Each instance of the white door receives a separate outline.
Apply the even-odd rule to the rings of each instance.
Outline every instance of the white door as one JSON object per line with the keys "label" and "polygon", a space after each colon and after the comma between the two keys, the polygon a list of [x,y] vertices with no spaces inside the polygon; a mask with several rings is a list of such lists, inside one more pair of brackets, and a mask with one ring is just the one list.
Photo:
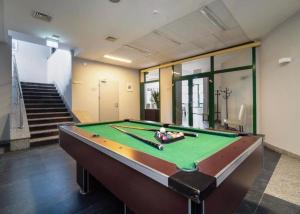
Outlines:
{"label": "white door", "polygon": [[118,83],[114,81],[104,80],[100,80],[99,87],[99,121],[112,121],[119,120],[119,92]]}

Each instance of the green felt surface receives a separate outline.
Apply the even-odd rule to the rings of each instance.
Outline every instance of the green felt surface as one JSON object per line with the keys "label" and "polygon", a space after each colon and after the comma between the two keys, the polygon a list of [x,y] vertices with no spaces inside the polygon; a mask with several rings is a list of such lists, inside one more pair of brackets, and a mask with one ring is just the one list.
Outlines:
{"label": "green felt surface", "polygon": [[[117,123],[106,123],[94,125],[78,125],[78,127],[90,133],[94,134],[98,134],[102,137],[130,147],[156,157],[176,164],[178,168],[190,170],[195,168],[196,163],[212,155],[223,148],[239,139],[239,137],[235,137],[221,136],[204,133],[199,133],[199,137],[185,137],[185,139],[169,144],[165,144],[163,150],[159,150],[138,140],[111,127],[111,125],[118,125],[139,127],[148,128],[154,128],[158,129],[160,127],[146,124],[142,124],[131,122],[119,122]],[[122,129],[137,135],[143,138],[153,141],[158,142],[154,136],[154,132],[142,130],[138,130],[126,128],[122,128]],[[183,130],[170,129],[166,129],[168,130],[179,131]]]}

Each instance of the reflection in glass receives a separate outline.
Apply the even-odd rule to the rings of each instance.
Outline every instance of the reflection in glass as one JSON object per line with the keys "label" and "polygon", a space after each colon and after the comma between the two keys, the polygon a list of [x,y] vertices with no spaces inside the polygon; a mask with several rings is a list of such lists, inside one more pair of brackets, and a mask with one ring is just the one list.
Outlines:
{"label": "reflection in glass", "polygon": [[159,69],[158,69],[148,72],[145,73],[145,82],[154,81],[159,80]]}
{"label": "reflection in glass", "polygon": [[193,120],[193,127],[198,128],[208,128],[209,126],[209,122],[208,124],[209,118],[209,104],[208,100],[209,96],[208,91],[208,78],[196,78],[198,79],[193,79],[193,93],[192,100]]}
{"label": "reflection in glass", "polygon": [[160,105],[159,94],[159,82],[153,82],[151,83],[145,83],[145,109],[158,109]]}
{"label": "reflection in glass", "polygon": [[188,126],[189,124],[189,108],[188,104],[189,100],[188,87],[188,81],[186,80],[182,81],[178,81],[175,83],[176,103],[176,124],[179,125]]}
{"label": "reflection in glass", "polygon": [[[208,128],[209,106],[208,97],[208,78],[198,78],[191,80],[175,81],[176,105],[176,124],[184,126],[192,126],[196,128]],[[191,87],[191,94],[189,94],[189,87]]]}
{"label": "reflection in glass", "polygon": [[[252,70],[246,70],[244,71],[240,71],[227,73],[217,74],[215,76],[215,108],[216,112],[220,112],[219,116],[220,120],[215,122],[217,122],[216,127],[228,125],[230,129],[234,129],[247,132],[252,132],[253,122],[253,118],[252,111],[253,107],[252,84]],[[216,95],[218,91],[219,95],[218,100]],[[218,101],[218,110],[216,105]],[[215,119],[217,119],[217,115],[215,115]]]}
{"label": "reflection in glass", "polygon": [[252,63],[251,53],[251,49],[242,49],[244,50],[234,51],[236,52],[227,53],[222,55],[218,55],[214,57],[214,68],[215,70],[219,70],[231,68],[244,66],[253,64]]}
{"label": "reflection in glass", "polygon": [[185,63],[182,64],[182,76],[196,74],[201,73],[210,72],[210,59],[208,58],[202,58],[204,59],[200,59],[192,61]]}

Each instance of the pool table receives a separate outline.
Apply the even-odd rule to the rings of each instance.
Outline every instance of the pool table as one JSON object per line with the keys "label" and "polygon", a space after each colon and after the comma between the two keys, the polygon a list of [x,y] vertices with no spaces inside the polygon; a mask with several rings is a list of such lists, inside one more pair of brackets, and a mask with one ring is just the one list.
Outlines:
{"label": "pool table", "polygon": [[[235,211],[251,185],[259,173],[262,166],[263,146],[261,137],[252,135],[240,135],[236,133],[232,133],[192,128],[146,121],[122,120],[123,121],[104,122],[85,124],[72,124],[59,126],[60,143],[61,147],[77,161],[77,181],[82,193],[93,192],[99,182],[104,186],[124,203],[124,212],[130,213],[145,214],[189,213],[193,214],[200,213],[231,213]],[[114,125],[129,126],[137,128],[147,128],[158,129],[165,126],[167,130],[173,131],[198,133],[197,137],[187,136],[182,140],[164,145],[163,151],[142,142],[112,127]],[[155,142],[154,132],[143,130],[124,128],[129,132]]]}

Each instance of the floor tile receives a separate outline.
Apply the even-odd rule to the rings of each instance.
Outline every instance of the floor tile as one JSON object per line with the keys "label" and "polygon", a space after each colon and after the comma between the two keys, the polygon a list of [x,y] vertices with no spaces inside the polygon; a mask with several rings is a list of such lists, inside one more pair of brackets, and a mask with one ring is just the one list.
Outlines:
{"label": "floor tile", "polygon": [[266,189],[265,193],[295,204],[299,205],[300,207],[300,160],[286,156],[287,155],[282,155],[280,159],[269,183]]}
{"label": "floor tile", "polygon": [[299,206],[288,202],[270,195],[266,194],[264,194],[260,204],[258,208],[255,213],[256,214],[299,214],[300,212],[300,208]]}

